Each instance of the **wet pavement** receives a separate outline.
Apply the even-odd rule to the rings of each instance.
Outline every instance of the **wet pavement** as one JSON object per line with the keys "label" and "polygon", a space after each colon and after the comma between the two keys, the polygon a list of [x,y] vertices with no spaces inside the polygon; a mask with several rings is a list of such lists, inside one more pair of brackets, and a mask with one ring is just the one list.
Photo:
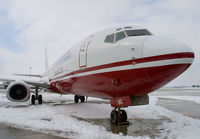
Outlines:
{"label": "wet pavement", "polygon": [[37,132],[30,131],[28,130],[18,129],[13,127],[7,126],[3,124],[0,124],[0,139],[65,139],[63,138],[50,135]]}
{"label": "wet pavement", "polygon": [[[117,126],[119,125],[111,124],[111,123],[109,119],[84,119],[76,117],[79,120],[86,121],[96,125],[104,126],[106,129],[106,130],[111,132],[115,134],[121,134],[125,135],[138,137],[147,136],[154,139],[155,138],[159,138],[161,134],[161,132],[163,129],[159,126],[164,122],[172,122],[167,117],[163,117],[159,119],[138,119],[138,118],[133,119],[129,119],[129,125],[123,125]],[[164,137],[162,136],[162,138],[166,138]],[[167,136],[166,137],[167,139]]]}
{"label": "wet pavement", "polygon": [[200,104],[190,101],[186,101],[174,99],[159,98],[157,104],[168,109],[173,111],[176,112],[183,114],[183,115],[198,119],[200,119]]}

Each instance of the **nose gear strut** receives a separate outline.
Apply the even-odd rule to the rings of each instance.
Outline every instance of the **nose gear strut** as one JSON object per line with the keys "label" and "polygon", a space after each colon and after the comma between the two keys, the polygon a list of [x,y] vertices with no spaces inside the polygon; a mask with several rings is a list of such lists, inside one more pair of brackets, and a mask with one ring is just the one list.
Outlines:
{"label": "nose gear strut", "polygon": [[[110,117],[111,123],[114,124],[123,125],[121,124],[125,125],[123,124],[129,124],[129,122],[127,120],[127,114],[125,110],[121,110],[120,107],[115,107],[115,109],[111,112]],[[117,99],[118,101],[119,95],[119,87],[121,84],[121,83],[120,79],[117,79],[113,80],[114,85],[117,87],[116,93]]]}

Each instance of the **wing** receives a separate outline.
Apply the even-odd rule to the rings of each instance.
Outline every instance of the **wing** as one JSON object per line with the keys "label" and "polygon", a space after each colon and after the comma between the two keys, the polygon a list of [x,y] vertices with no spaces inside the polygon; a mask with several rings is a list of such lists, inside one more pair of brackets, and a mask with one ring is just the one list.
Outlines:
{"label": "wing", "polygon": [[[50,88],[49,82],[48,84],[47,82],[40,80],[40,81],[26,80],[22,80],[24,79],[20,80],[21,81],[22,81],[28,84],[36,87],[49,88]],[[0,76],[0,81],[13,82],[17,81],[18,80],[20,79],[8,78],[1,78]]]}
{"label": "wing", "polygon": [[30,74],[14,74],[12,75],[22,76],[35,77],[37,77],[42,78],[43,76],[42,75]]}
{"label": "wing", "polygon": [[27,80],[23,80],[24,82],[33,86],[45,88],[48,88],[46,89],[50,88],[50,86],[47,82],[41,81],[33,81]]}

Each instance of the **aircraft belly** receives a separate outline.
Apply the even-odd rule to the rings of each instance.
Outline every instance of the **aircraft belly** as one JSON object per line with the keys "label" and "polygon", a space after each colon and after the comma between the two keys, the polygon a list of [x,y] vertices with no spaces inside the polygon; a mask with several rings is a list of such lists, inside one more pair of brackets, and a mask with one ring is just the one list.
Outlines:
{"label": "aircraft belly", "polygon": [[[119,79],[121,84],[119,86],[118,91],[118,95],[119,97],[124,96],[142,96],[151,92],[163,86],[175,78],[188,68],[191,64],[177,64],[173,65],[166,65],[162,66],[150,67],[134,69],[129,69],[117,71],[112,71],[81,76],[62,80],[62,82],[58,81],[54,83],[58,90],[63,93],[73,93],[78,95],[96,97],[104,98],[108,98],[117,97],[117,86],[115,86],[113,81],[116,79]],[[65,82],[65,84],[62,83]],[[66,83],[69,82],[68,84]]]}

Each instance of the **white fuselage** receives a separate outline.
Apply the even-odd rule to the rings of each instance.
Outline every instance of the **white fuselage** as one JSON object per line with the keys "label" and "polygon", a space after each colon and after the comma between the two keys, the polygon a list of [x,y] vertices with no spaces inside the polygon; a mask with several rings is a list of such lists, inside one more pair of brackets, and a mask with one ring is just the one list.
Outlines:
{"label": "white fuselage", "polygon": [[[70,93],[87,96],[102,97],[104,98],[115,97],[115,88],[113,84],[113,80],[118,79],[121,81],[120,95],[122,96],[143,95],[161,87],[175,78],[188,68],[192,64],[194,57],[193,51],[188,47],[182,43],[157,36],[151,34],[135,36],[128,36],[126,32],[128,30],[141,30],[145,28],[131,26],[129,29],[122,28],[118,30],[114,28],[102,31],[91,35],[76,45],[70,48],[45,74],[46,78],[48,81],[52,90],[59,93]],[[114,34],[114,42],[105,42],[105,37],[111,34]],[[122,39],[117,41],[117,35],[121,32],[126,36]],[[158,72],[162,73],[161,76]]]}

